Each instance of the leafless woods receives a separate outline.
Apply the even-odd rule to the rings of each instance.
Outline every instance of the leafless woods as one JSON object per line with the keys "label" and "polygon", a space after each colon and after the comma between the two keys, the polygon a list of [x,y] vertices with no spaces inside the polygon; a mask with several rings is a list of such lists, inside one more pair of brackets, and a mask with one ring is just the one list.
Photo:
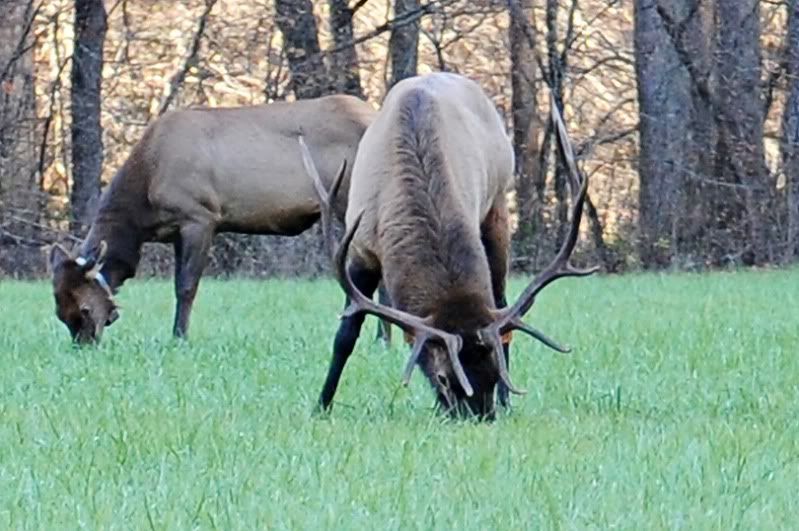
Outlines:
{"label": "leafless woods", "polygon": [[[512,135],[517,162],[512,266],[522,270],[540,269],[564,240],[569,210],[568,174],[555,155],[555,132],[548,113],[547,86],[562,105],[575,141],[575,155],[592,182],[585,204],[587,238],[575,255],[602,263],[607,270],[778,264],[795,261],[799,249],[799,22],[796,0],[776,3],[757,0],[495,0],[187,0],[183,2],[115,0],[5,0],[0,21],[0,274],[41,274],[46,243],[83,237],[101,186],[109,181],[147,126],[167,110],[194,105],[243,105],[341,92],[363,97],[378,106],[385,92],[399,80],[419,72],[455,71],[478,81],[501,112]],[[315,273],[328,266],[317,228],[297,238],[226,236],[217,240],[210,267],[215,272],[261,274]],[[145,269],[171,272],[170,255],[155,247],[145,252]]]}

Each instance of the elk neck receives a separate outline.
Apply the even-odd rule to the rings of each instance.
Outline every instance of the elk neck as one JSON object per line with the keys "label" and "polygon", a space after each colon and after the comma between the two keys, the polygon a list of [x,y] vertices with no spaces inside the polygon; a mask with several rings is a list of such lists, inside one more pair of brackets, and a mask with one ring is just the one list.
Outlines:
{"label": "elk neck", "polygon": [[141,258],[141,247],[149,236],[143,224],[149,216],[150,208],[144,202],[140,193],[135,189],[139,183],[131,182],[127,163],[121,171],[104,192],[100,202],[100,206],[87,236],[80,248],[80,255],[84,256],[90,250],[97,247],[104,240],[108,246],[101,273],[114,293],[128,279],[134,276]]}

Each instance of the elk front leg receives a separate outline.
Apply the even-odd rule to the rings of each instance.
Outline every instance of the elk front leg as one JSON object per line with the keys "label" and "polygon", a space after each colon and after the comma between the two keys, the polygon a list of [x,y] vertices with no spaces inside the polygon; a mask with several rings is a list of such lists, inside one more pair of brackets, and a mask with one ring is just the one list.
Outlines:
{"label": "elk front leg", "polygon": [[[504,197],[501,197],[489,212],[481,227],[481,237],[488,261],[491,277],[493,293],[497,309],[507,307],[506,292],[506,282],[508,270],[510,251],[510,235],[509,214]],[[498,398],[501,405],[506,408],[510,406],[509,390],[501,381],[498,386]],[[509,343],[503,343],[503,354],[509,368],[509,361],[510,347]]]}
{"label": "elk front leg", "polygon": [[187,334],[192,307],[198,288],[198,284],[207,261],[214,232],[212,227],[206,224],[198,223],[182,226],[175,244],[175,284],[176,308],[173,332],[174,337],[184,338]]}
{"label": "elk front leg", "polygon": [[[382,319],[380,319],[378,323],[378,327],[375,339],[375,341],[382,341],[385,347],[390,347],[391,343],[391,327],[390,323]],[[389,306],[391,305],[390,298],[384,284],[382,282],[378,288],[378,301],[382,304]]]}
{"label": "elk front leg", "polygon": [[[327,375],[319,400],[319,407],[323,410],[329,410],[339,382],[346,363],[352,352],[359,335],[365,317],[365,313],[359,313],[342,319],[334,341],[332,358]],[[380,280],[380,275],[358,264],[351,264],[348,268],[350,277],[357,288],[367,297],[371,297],[376,289]],[[346,299],[345,308],[349,305],[350,301]]]}

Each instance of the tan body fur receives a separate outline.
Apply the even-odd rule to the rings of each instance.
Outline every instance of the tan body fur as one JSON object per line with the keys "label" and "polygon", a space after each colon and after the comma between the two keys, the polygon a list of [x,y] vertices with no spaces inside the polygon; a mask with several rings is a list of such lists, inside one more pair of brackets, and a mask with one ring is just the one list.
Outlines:
{"label": "tan body fur", "polygon": [[[149,128],[123,169],[126,177],[112,183],[103,201],[105,205],[117,198],[124,203],[124,195],[139,194],[141,185],[148,201],[146,229],[155,240],[171,241],[180,227],[189,219],[214,225],[216,230],[263,234],[296,234],[308,228],[320,212],[312,183],[303,169],[297,147],[296,137],[301,131],[313,149],[322,178],[332,179],[342,159],[353,161],[362,134],[375,115],[372,107],[356,98],[345,96],[331,96],[320,99],[237,108],[207,109],[190,109],[167,114]],[[102,206],[97,221],[103,220]],[[346,175],[343,187],[349,187]]]}
{"label": "tan body fur", "polygon": [[370,247],[379,248],[375,232],[366,228],[376,223],[376,219],[370,222],[370,217],[382,211],[382,207],[396,202],[396,192],[400,182],[396,177],[396,169],[401,162],[396,153],[396,136],[408,131],[398,131],[403,105],[420,92],[435,103],[427,122],[416,126],[416,132],[423,142],[436,142],[438,149],[445,155],[448,171],[444,176],[452,182],[451,192],[460,200],[461,213],[475,223],[475,229],[498,197],[503,197],[513,186],[514,156],[512,146],[499,115],[480,87],[473,81],[453,74],[438,73],[407,79],[398,83],[386,97],[380,112],[361,140],[362,147],[354,164],[347,219],[349,225],[362,209],[367,212],[361,224],[363,228],[355,241],[370,237]]}

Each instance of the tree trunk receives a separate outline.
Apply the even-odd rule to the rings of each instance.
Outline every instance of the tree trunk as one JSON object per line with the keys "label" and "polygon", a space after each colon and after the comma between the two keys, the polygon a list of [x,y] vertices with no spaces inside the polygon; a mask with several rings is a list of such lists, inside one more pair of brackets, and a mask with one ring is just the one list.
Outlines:
{"label": "tree trunk", "polygon": [[717,186],[712,198],[715,203],[711,208],[717,216],[716,234],[723,252],[722,261],[739,260],[746,264],[764,263],[771,253],[768,235],[768,218],[772,186],[766,165],[763,140],[764,110],[761,83],[760,13],[759,0],[718,0],[716,15],[718,26],[716,59],[719,79],[718,90],[720,128],[717,152],[717,176],[726,186]]}
{"label": "tree trunk", "polygon": [[788,80],[789,92],[782,119],[782,139],[781,152],[786,177],[787,193],[786,197],[788,214],[787,221],[786,248],[784,255],[785,261],[793,261],[799,254],[799,0],[790,0],[786,57],[786,76]]}
{"label": "tree trunk", "polygon": [[357,52],[354,44],[353,17],[354,13],[350,7],[347,0],[329,0],[331,30],[334,38],[334,45],[337,51],[331,55],[331,75],[335,77],[334,84],[336,91],[363,98],[363,93],[359,71],[359,62]]}
{"label": "tree trunk", "polygon": [[[666,268],[678,252],[676,248],[679,225],[683,219],[682,206],[683,174],[691,171],[689,130],[691,119],[691,82],[687,71],[682,65],[657,9],[657,0],[636,0],[634,6],[634,40],[640,121],[639,188],[639,254],[644,268]],[[669,7],[678,9],[683,2],[675,1]],[[674,19],[682,20],[683,14],[678,14]]]}
{"label": "tree trunk", "polygon": [[71,132],[72,148],[73,184],[71,194],[71,201],[73,230],[79,231],[90,222],[90,207],[99,195],[100,191],[103,156],[103,147],[101,117],[101,93],[103,62],[103,53],[107,23],[107,16],[103,0],[75,0],[75,37],[71,76],[71,103],[72,125]]}
{"label": "tree trunk", "polygon": [[[558,20],[560,5],[560,0],[547,0],[545,17],[546,27],[547,59],[549,71],[549,82],[556,102],[560,109],[563,110],[563,81],[565,66],[558,44],[559,24]],[[567,200],[565,171],[560,157],[555,157],[554,172],[555,207],[556,233],[555,249],[559,248],[565,237],[568,224],[568,204]],[[563,45],[568,46],[569,42]]]}
{"label": "tree trunk", "polygon": [[513,136],[517,175],[516,196],[519,225],[514,237],[516,250],[535,261],[533,254],[536,248],[534,241],[536,233],[542,229],[545,185],[545,173],[541,171],[539,166],[540,148],[538,135],[541,128],[540,118],[537,114],[537,97],[535,51],[531,45],[534,37],[534,30],[532,23],[533,0],[521,0],[511,4],[509,33],[511,68]]}
{"label": "tree trunk", "polygon": [[317,25],[313,10],[313,3],[309,0],[276,0],[276,22],[283,36],[283,47],[289,62],[292,89],[298,99],[314,98],[329,93],[328,73],[323,60],[320,50]]}
{"label": "tree trunk", "polygon": [[[392,71],[388,89],[403,79],[417,75],[419,28],[419,19],[409,23],[396,25],[391,32],[389,43],[389,49]],[[420,8],[419,0],[394,0],[394,16],[397,20],[407,14],[412,13]]]}
{"label": "tree trunk", "polygon": [[37,171],[35,138],[36,132],[36,115],[33,62],[30,46],[33,40],[31,21],[33,14],[33,2],[29,0],[14,0],[6,3],[3,15],[0,19],[0,243],[25,243],[31,235],[30,226],[13,220],[10,216],[34,221],[38,214],[36,194],[36,179]]}
{"label": "tree trunk", "polygon": [[675,220],[676,233],[672,234],[674,251],[683,258],[699,259],[703,262],[718,263],[712,248],[716,248],[714,229],[716,222],[716,213],[711,198],[716,190],[716,177],[715,152],[717,145],[718,118],[717,113],[718,105],[714,87],[715,74],[713,57],[714,41],[710,36],[715,33],[714,4],[703,0],[658,0],[656,8],[663,28],[669,36],[669,41],[680,62],[680,72],[685,72],[689,78],[690,110],[690,122],[685,132],[685,149],[686,165],[678,175],[680,179],[680,198],[682,202],[678,209],[680,218]]}
{"label": "tree trunk", "polygon": [[[718,134],[715,99],[704,97],[699,87],[694,81],[691,85],[692,115],[688,138],[692,148],[692,158],[689,173],[684,174],[683,211],[684,219],[680,236],[680,248],[694,256],[708,258],[708,249],[712,249],[712,229],[715,217],[708,196],[713,194],[716,186],[710,183],[716,180],[714,157]],[[702,77],[706,88],[713,88],[715,79],[713,65],[714,42],[712,37],[714,24],[714,15],[711,3],[703,0],[686,0],[683,9],[690,18],[685,25],[682,38],[685,48]]]}

